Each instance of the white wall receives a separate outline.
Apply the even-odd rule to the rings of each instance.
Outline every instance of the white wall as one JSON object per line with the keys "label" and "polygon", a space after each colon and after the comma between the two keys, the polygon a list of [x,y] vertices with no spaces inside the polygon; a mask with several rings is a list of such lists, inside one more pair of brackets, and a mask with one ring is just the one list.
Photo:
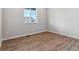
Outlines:
{"label": "white wall", "polygon": [[[62,8],[64,9],[60,8],[52,8],[45,10],[47,9],[42,8],[38,9],[38,23],[36,24],[24,24],[24,13],[23,15],[24,11],[22,8],[4,8],[6,9],[2,9],[3,13],[2,16],[3,20],[2,25],[2,35],[3,39],[16,36],[23,35],[32,34],[33,33],[45,31],[47,29],[49,30],[47,31],[53,32],[64,35],[72,37],[77,38],[79,39],[79,8],[75,9],[77,8],[69,8],[71,9],[67,8]],[[46,12],[47,10],[47,14]]]}
{"label": "white wall", "polygon": [[1,22],[2,24],[1,13],[1,7],[0,10],[0,40],[1,38],[1,33],[2,25]]}
{"label": "white wall", "polygon": [[2,11],[0,7],[0,47],[1,47],[2,35]]}
{"label": "white wall", "polygon": [[77,38],[79,39],[79,8],[69,8],[71,9],[67,8],[62,8],[64,9],[60,8],[50,8],[52,9],[48,9],[48,19],[49,23],[48,21],[49,26],[48,27],[50,32],[54,32],[60,34],[72,37]]}
{"label": "white wall", "polygon": [[3,36],[2,34],[3,38],[3,39],[12,37],[21,35],[25,35],[33,33],[45,31],[46,30],[45,25],[46,27],[46,22],[45,24],[46,18],[45,9],[43,8],[39,8],[38,11],[38,23],[34,24],[25,24],[24,21],[24,9],[22,8],[6,8],[2,9],[3,11],[3,27],[2,25],[3,29],[2,27],[3,31],[2,30]]}

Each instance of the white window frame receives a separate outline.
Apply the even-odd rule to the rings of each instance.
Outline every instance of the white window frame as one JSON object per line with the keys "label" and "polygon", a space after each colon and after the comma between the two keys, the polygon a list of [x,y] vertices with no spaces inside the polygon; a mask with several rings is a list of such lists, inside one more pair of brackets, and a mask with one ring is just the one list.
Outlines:
{"label": "white window frame", "polygon": [[[38,11],[36,7],[36,21],[34,22],[26,22],[24,18],[24,23],[38,23],[38,18],[37,20],[38,16],[37,18],[38,14]],[[24,9],[25,9],[25,8],[24,7]],[[31,9],[30,10],[31,12]],[[29,16],[29,18],[30,18],[30,17]]]}

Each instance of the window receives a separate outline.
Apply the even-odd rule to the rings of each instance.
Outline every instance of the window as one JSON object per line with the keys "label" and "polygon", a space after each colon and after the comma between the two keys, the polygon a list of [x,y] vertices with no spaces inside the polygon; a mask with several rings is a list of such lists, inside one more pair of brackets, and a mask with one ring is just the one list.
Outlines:
{"label": "window", "polygon": [[36,8],[24,8],[24,22],[27,23],[37,23],[37,12]]}

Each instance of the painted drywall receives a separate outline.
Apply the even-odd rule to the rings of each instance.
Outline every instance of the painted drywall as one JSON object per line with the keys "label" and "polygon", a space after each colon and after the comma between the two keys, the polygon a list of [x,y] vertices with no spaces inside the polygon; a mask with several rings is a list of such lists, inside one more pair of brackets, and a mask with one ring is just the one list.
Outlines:
{"label": "painted drywall", "polygon": [[33,33],[41,32],[46,30],[45,26],[46,28],[46,21],[45,23],[46,19],[46,15],[45,12],[46,12],[44,8],[37,8],[37,15],[38,23],[34,23],[30,24],[24,23],[24,9],[22,8],[6,8],[2,9],[3,13],[3,17],[2,15],[3,19],[2,26],[3,24],[2,29],[3,29],[2,34],[3,39],[11,37],[13,37],[21,35],[25,35]]}
{"label": "painted drywall", "polygon": [[0,46],[1,48],[2,36],[2,9],[0,7]]}
{"label": "painted drywall", "polygon": [[48,12],[48,23],[49,27],[48,25],[48,30],[51,32],[53,32],[64,35],[72,37],[79,39],[79,8],[51,8],[47,10]]}
{"label": "painted drywall", "polygon": [[0,9],[0,41],[1,39],[1,35],[2,23],[2,17],[1,19],[2,16],[1,11],[1,7]]}

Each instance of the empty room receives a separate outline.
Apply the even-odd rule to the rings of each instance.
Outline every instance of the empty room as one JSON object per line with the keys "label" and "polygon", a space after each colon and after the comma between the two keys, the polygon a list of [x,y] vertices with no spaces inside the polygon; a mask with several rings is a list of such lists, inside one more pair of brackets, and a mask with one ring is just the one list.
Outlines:
{"label": "empty room", "polygon": [[0,51],[79,51],[79,8],[0,8]]}

